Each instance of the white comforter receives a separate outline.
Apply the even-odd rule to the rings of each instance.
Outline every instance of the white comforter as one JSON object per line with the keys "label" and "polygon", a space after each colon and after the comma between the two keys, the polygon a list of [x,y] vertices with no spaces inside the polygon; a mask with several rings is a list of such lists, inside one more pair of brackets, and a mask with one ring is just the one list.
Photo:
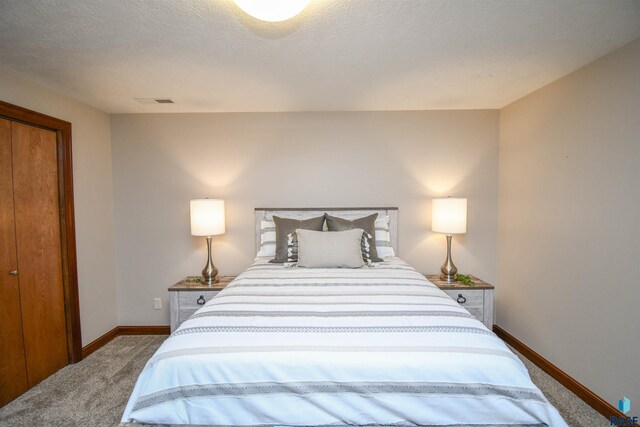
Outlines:
{"label": "white comforter", "polygon": [[149,361],[138,379],[123,416],[122,422],[172,424],[239,425],[536,425],[565,426],[564,421],[532,382],[525,367],[504,343],[465,310],[403,261],[393,258],[374,267],[359,269],[308,269],[288,268],[260,259],[172,334]]}

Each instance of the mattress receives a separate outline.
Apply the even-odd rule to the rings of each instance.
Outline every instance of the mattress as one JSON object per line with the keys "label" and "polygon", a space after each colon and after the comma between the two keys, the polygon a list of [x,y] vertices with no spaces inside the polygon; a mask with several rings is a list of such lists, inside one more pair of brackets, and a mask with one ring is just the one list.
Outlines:
{"label": "mattress", "polygon": [[122,418],[123,423],[226,425],[438,425],[566,425],[556,410],[532,382],[525,367],[503,342],[463,308],[401,259],[390,258],[375,266],[358,269],[313,269],[289,268],[260,259],[172,333],[147,363],[139,377]]}

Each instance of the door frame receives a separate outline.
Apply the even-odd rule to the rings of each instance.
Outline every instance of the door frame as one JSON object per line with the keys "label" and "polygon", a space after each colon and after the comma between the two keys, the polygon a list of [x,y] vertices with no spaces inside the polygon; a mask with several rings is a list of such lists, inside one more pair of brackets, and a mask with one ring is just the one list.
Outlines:
{"label": "door frame", "polygon": [[64,297],[66,329],[67,347],[69,363],[76,363],[82,360],[82,349],[78,283],[74,207],[72,157],[72,145],[71,141],[72,131],[71,123],[24,108],[0,101],[0,117],[25,124],[50,130],[56,133],[57,147],[59,205],[63,287]]}

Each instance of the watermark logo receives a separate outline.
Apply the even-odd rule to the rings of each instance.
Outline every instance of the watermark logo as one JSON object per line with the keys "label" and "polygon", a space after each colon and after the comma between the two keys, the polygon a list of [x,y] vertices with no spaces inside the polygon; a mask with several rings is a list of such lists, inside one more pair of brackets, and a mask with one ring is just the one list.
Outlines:
{"label": "watermark logo", "polygon": [[[610,419],[610,426],[640,426],[638,416],[627,416],[623,417],[611,416]],[[631,403],[629,397],[628,399],[626,396],[618,401],[618,408],[622,413],[626,415],[630,410]]]}

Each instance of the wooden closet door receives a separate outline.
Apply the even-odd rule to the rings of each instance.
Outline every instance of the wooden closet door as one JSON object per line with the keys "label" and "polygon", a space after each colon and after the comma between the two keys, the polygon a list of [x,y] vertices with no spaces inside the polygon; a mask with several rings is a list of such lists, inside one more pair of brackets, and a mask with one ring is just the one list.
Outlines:
{"label": "wooden closet door", "polygon": [[28,389],[22,328],[20,294],[18,277],[10,274],[17,269],[14,215],[11,138],[11,122],[0,118],[0,406],[4,405]]}
{"label": "wooden closet door", "polygon": [[54,132],[12,121],[12,149],[16,235],[21,305],[28,383],[31,387],[69,363],[67,347],[61,251],[58,185],[57,136]]}

